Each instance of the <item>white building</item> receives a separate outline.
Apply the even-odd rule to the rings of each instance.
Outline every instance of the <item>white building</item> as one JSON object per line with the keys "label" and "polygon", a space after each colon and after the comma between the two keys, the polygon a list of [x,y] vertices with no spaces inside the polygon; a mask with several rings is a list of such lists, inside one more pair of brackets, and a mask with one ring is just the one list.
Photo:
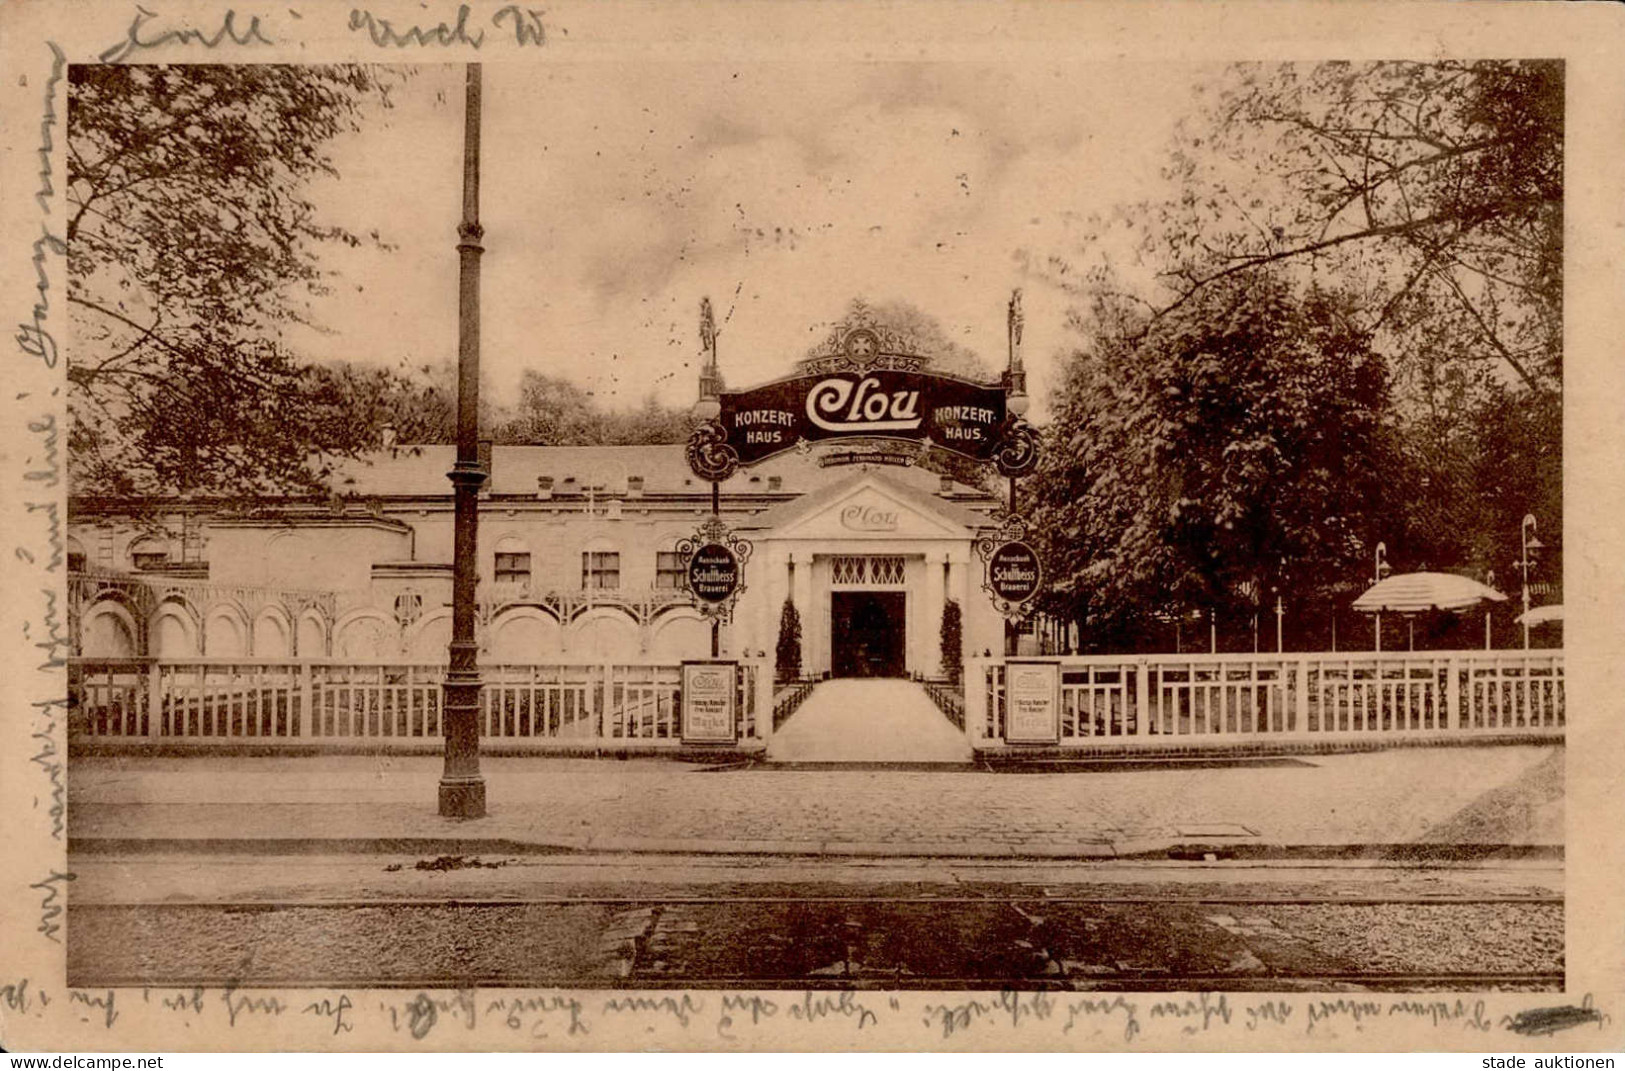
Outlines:
{"label": "white building", "polygon": [[[396,446],[345,465],[331,502],[292,499],[258,503],[251,512],[147,502],[139,514],[127,503],[75,498],[70,504],[70,561],[78,647],[83,655],[442,662],[450,635],[453,523],[450,471],[454,446]],[[982,564],[972,545],[998,504],[984,492],[916,467],[820,464],[817,452],[787,453],[738,472],[720,485],[720,516],[753,546],[732,621],[719,632],[724,657],[773,656],[784,601],[792,598],[802,619],[802,675],[939,675],[941,622],[947,599],[962,607],[964,654],[1003,650],[1003,621],[982,589]],[[682,446],[562,447],[497,446],[480,500],[478,633],[484,661],[494,663],[673,661],[710,655],[710,627],[689,598],[676,544],[711,516],[711,486],[690,471]]]}

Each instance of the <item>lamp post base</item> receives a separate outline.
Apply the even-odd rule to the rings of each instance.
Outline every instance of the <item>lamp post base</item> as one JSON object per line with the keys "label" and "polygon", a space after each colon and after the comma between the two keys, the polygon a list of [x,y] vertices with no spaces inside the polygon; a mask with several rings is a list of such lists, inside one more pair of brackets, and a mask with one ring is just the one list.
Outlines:
{"label": "lamp post base", "polygon": [[439,816],[444,817],[465,819],[482,818],[486,816],[486,787],[484,778],[478,776],[471,778],[442,778],[439,784]]}

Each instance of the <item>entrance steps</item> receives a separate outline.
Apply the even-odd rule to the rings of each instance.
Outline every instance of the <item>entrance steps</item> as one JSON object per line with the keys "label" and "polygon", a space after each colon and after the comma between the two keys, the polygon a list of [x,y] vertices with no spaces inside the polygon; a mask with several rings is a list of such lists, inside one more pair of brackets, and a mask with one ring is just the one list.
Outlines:
{"label": "entrance steps", "polygon": [[965,734],[948,722],[920,685],[902,679],[836,679],[820,683],[770,740],[765,757],[770,762],[804,764],[825,763],[971,763],[973,753]]}

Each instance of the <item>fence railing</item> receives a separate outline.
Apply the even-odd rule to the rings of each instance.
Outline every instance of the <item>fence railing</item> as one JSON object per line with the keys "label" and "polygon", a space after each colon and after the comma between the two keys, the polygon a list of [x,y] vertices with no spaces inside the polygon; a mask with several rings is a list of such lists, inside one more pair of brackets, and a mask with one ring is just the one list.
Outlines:
{"label": "fence railing", "polygon": [[[1268,657],[1227,655],[1122,657],[1098,656],[1049,658],[1060,671],[1053,726],[1059,746],[1144,745],[1230,741],[1353,739],[1502,734],[1562,736],[1565,724],[1563,651],[1469,651],[1390,654],[1305,654]],[[1002,659],[970,659],[967,671],[968,732],[977,746],[1001,746],[1006,738],[1006,667]]]}
{"label": "fence railing", "polygon": [[818,679],[804,678],[796,678],[776,684],[773,701],[773,726],[776,731],[807,698],[818,683]]}
{"label": "fence railing", "polygon": [[[289,743],[442,746],[442,664],[236,660],[72,659],[69,672],[70,730],[80,739],[235,745]],[[480,734],[486,741],[542,748],[593,745],[677,746],[681,743],[680,664],[614,662],[599,664],[481,666]],[[738,741],[761,740],[771,704],[770,673],[762,663],[741,661],[737,675]]]}
{"label": "fence railing", "polygon": [[946,718],[957,728],[963,730],[965,726],[965,695],[963,683],[939,679],[924,678],[919,682],[926,692]]}

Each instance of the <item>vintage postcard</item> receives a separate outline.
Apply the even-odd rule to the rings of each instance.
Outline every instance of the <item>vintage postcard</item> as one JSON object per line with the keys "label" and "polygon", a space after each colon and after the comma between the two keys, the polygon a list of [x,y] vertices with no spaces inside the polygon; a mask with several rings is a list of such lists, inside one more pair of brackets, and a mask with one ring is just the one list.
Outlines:
{"label": "vintage postcard", "polygon": [[280,3],[147,2],[16,3],[0,11],[4,293],[12,324],[5,442],[4,932],[0,1041],[7,1050],[1610,1050],[1625,1036],[1621,759],[1621,320],[1625,17],[1607,5],[1290,4]]}

